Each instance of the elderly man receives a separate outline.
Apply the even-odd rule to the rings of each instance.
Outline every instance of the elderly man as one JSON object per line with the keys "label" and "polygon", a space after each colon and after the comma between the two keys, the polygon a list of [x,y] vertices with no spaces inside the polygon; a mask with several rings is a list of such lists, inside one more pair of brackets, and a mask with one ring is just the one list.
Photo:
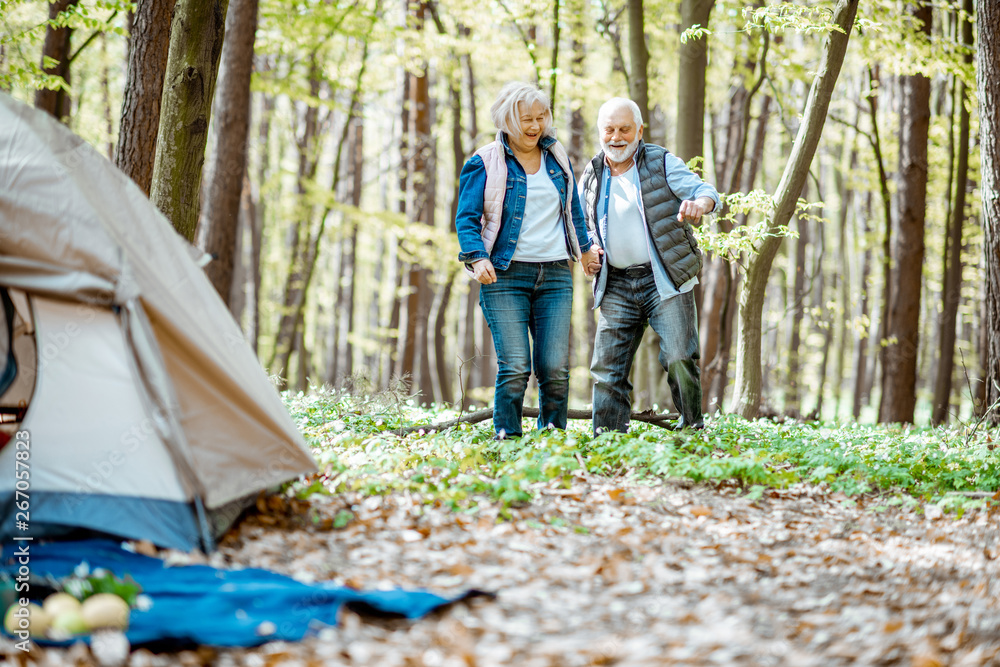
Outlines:
{"label": "elderly man", "polygon": [[[584,170],[580,185],[590,235],[604,250],[598,259],[600,270],[594,283],[595,305],[600,311],[591,370],[593,378],[593,424],[595,434],[611,430],[628,431],[631,406],[629,372],[646,326],[650,325],[660,338],[659,362],[667,373],[673,400],[681,416],[675,428],[703,428],[697,318],[692,290],[703,262],[690,224],[719,207],[718,191],[687,168],[684,162],[661,147],[643,142],[643,123],[638,105],[625,98],[612,98],[601,107],[598,116],[598,133],[602,150]],[[588,273],[599,268],[593,264]]]}

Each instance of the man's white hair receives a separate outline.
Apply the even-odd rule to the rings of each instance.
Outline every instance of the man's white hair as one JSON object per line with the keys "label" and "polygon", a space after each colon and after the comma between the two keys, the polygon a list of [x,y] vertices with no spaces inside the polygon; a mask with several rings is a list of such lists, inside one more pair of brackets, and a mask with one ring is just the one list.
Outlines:
{"label": "man's white hair", "polygon": [[546,117],[540,136],[556,136],[552,124],[551,102],[545,92],[531,84],[518,81],[513,81],[505,84],[499,92],[490,110],[492,121],[497,129],[516,138],[521,138],[519,103],[524,105],[523,112],[527,111],[536,102],[540,103],[546,110]]}
{"label": "man's white hair", "polygon": [[598,114],[598,132],[601,132],[605,122],[610,115],[622,108],[626,108],[631,111],[637,128],[644,126],[641,112],[637,104],[630,99],[621,97],[614,97],[605,102],[600,108]]}

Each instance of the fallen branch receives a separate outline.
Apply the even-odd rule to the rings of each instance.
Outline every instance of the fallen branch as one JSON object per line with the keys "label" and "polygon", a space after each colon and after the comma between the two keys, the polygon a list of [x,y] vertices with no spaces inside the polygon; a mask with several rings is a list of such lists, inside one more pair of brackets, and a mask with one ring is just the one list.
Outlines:
{"label": "fallen branch", "polygon": [[[461,423],[477,423],[493,418],[493,408],[485,409],[465,414],[455,419],[432,424],[423,424],[397,429],[396,434],[400,436],[416,432],[430,433],[449,429]],[[631,421],[640,421],[663,427],[668,427],[670,422],[679,418],[677,413],[656,413],[649,410],[640,412],[631,412]],[[569,419],[580,420],[590,420],[594,417],[592,410],[576,410],[570,409],[567,415]],[[537,418],[539,414],[539,409],[525,406],[522,411],[522,417]]]}

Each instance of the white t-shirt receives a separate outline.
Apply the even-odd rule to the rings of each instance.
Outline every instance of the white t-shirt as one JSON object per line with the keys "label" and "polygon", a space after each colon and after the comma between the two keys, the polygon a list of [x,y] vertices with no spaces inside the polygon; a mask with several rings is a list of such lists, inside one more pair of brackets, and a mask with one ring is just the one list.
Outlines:
{"label": "white t-shirt", "polygon": [[560,217],[562,204],[557,189],[547,173],[544,162],[535,174],[527,174],[527,191],[523,218],[519,235],[512,260],[524,262],[546,262],[564,260],[569,258]]}
{"label": "white t-shirt", "polygon": [[606,247],[607,259],[611,266],[622,268],[634,265],[649,264],[651,260],[640,205],[635,166],[633,165],[626,173],[611,178],[608,206],[608,217]]}

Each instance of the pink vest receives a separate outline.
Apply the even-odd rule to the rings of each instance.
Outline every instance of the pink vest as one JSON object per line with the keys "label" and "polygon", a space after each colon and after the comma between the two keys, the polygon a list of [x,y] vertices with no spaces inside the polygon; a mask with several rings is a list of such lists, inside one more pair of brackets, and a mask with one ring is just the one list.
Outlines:
{"label": "pink vest", "polygon": [[[506,188],[507,171],[505,152],[500,133],[498,133],[495,141],[479,149],[476,153],[483,161],[486,173],[481,236],[487,253],[491,252],[497,237],[501,221]],[[572,216],[572,190],[568,190],[563,218],[565,232],[570,243],[571,258],[575,261],[579,261],[581,254]],[[561,143],[557,141],[548,148],[567,177],[567,188],[575,188],[567,154]],[[541,168],[545,169],[545,162],[543,153]],[[466,268],[467,273],[471,276],[472,272]]]}

